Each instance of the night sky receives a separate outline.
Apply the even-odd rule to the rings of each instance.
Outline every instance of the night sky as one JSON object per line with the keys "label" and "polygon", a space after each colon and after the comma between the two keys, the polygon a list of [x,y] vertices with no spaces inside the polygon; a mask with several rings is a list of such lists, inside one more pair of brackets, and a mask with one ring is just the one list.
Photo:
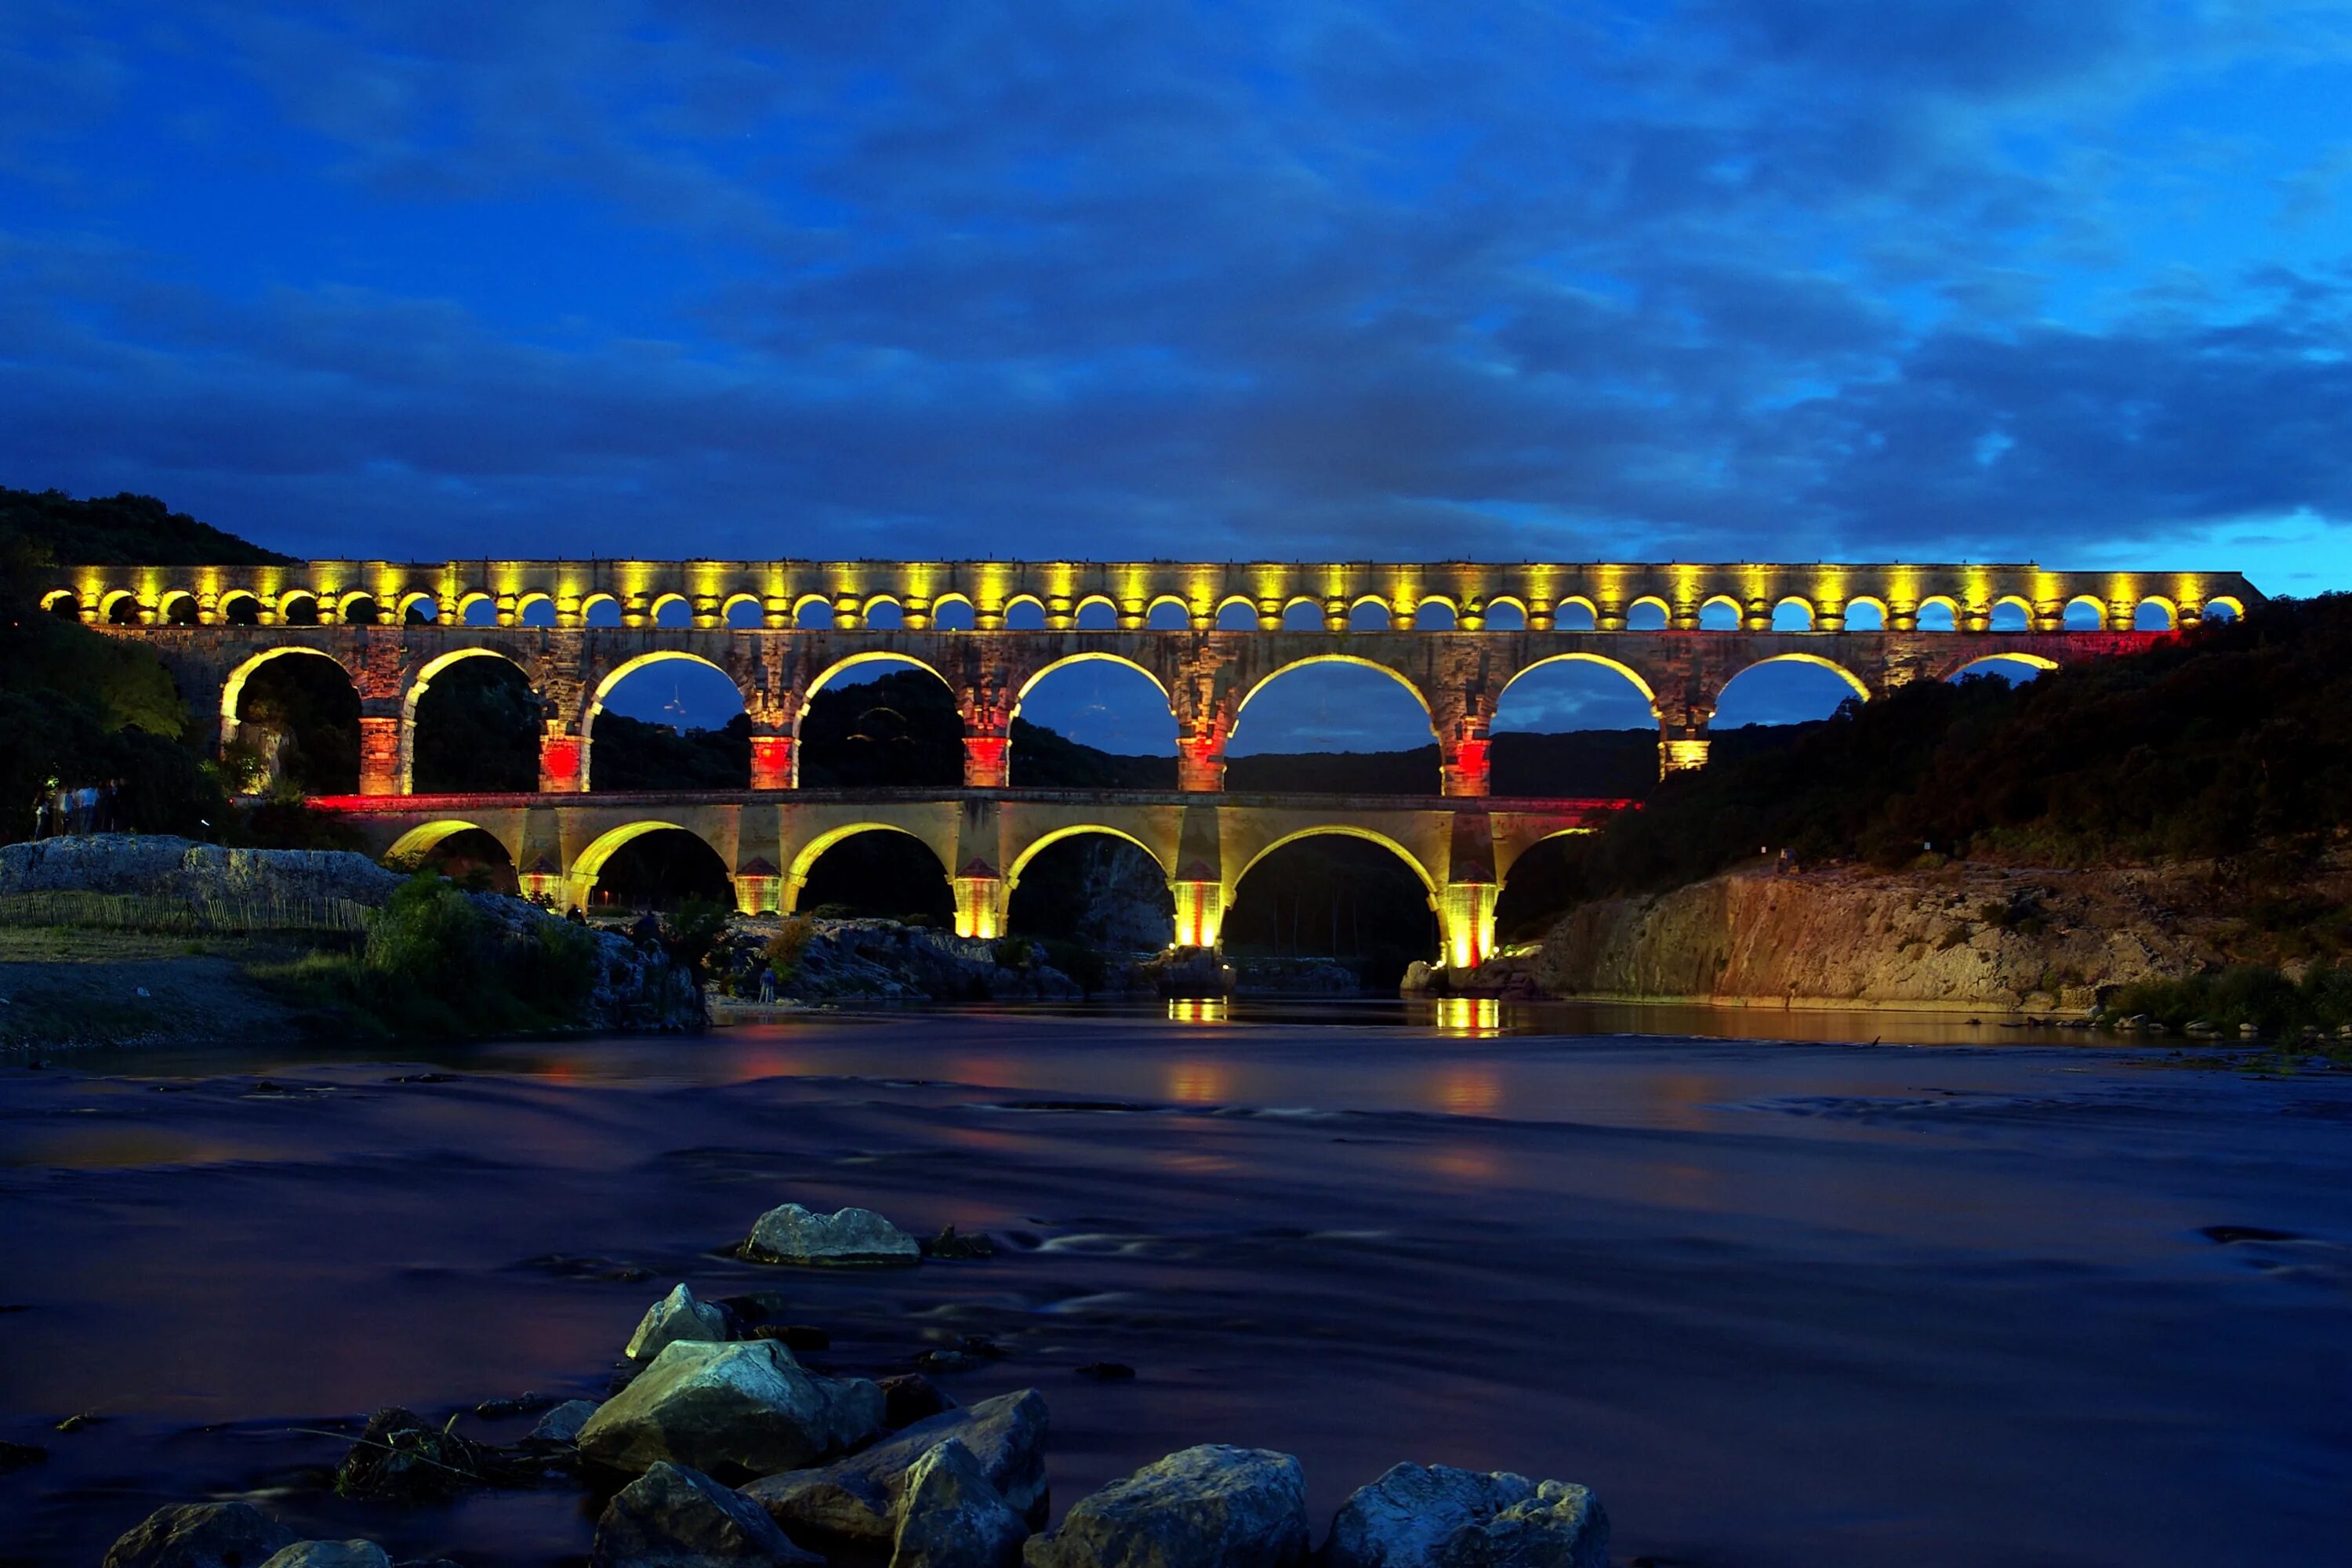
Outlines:
{"label": "night sky", "polygon": [[[2275,594],[2352,584],[2352,5],[2257,0],[1727,0],[1662,5],[558,5],[11,4],[0,7],[0,483],[84,494],[142,490],[264,543],[307,555],[1014,556],[2037,559],[2052,565],[2234,566]],[[1349,688],[1277,710],[1329,741],[1400,743]],[[1515,721],[1585,711],[1564,687]]]}

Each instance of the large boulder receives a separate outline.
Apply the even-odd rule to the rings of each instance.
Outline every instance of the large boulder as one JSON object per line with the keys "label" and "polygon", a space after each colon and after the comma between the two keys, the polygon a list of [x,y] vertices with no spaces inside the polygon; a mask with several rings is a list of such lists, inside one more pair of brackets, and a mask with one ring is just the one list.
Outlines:
{"label": "large boulder", "polygon": [[726,1312],[719,1307],[698,1301],[683,1281],[667,1296],[648,1308],[625,1349],[625,1355],[640,1365],[654,1359],[666,1345],[679,1341],[724,1342],[728,1337]]}
{"label": "large boulder", "polygon": [[1289,1568],[1305,1558],[1308,1542],[1302,1472],[1296,1458],[1269,1450],[1206,1444],[1169,1456],[1072,1505],[1058,1532],[1030,1539],[1024,1551],[1028,1568]]}
{"label": "large boulder", "polygon": [[295,1532],[245,1501],[173,1505],[158,1510],[117,1539],[103,1559],[104,1568],[255,1568],[298,1539]]}
{"label": "large boulder", "polygon": [[925,1452],[908,1471],[890,1568],[1014,1568],[1031,1528],[996,1490],[968,1447],[951,1436]]}
{"label": "large boulder", "polygon": [[647,1368],[583,1425],[575,1440],[583,1456],[633,1473],[662,1461],[723,1475],[766,1475],[810,1464],[867,1441],[882,1430],[883,1397],[870,1380],[819,1377],[803,1369],[782,1345],[773,1341],[715,1342],[677,1341],[665,1347]]}
{"label": "large boulder", "polygon": [[590,1558],[592,1568],[782,1568],[794,1564],[820,1564],[824,1560],[794,1545],[768,1516],[743,1497],[697,1470],[662,1461],[614,1495],[600,1518]]}
{"label": "large boulder", "polygon": [[795,1470],[751,1483],[744,1491],[796,1537],[828,1543],[885,1549],[894,1541],[909,1472],[922,1457],[950,1438],[958,1440],[1006,1505],[1034,1527],[1043,1522],[1048,1504],[1044,1459],[1049,1419],[1045,1400],[1030,1388],[928,1417],[850,1457],[820,1468]]}
{"label": "large boulder", "polygon": [[575,1399],[563,1402],[547,1411],[534,1426],[528,1438],[534,1442],[572,1444],[576,1442],[580,1430],[599,1407],[594,1402]]}
{"label": "large boulder", "polygon": [[886,1266],[919,1263],[920,1250],[918,1240],[876,1212],[854,1205],[823,1215],[794,1203],[787,1203],[760,1216],[743,1249],[746,1256],[759,1261],[823,1266]]}
{"label": "large boulder", "polygon": [[382,1546],[369,1541],[354,1539],[343,1541],[305,1541],[286,1547],[266,1561],[260,1568],[393,1568],[389,1555]]}
{"label": "large boulder", "polygon": [[1327,1568],[1608,1568],[1609,1527],[1603,1511],[1586,1488],[1556,1481],[1536,1482],[1517,1474],[1400,1464],[1349,1498],[1337,1513],[1325,1551]]}

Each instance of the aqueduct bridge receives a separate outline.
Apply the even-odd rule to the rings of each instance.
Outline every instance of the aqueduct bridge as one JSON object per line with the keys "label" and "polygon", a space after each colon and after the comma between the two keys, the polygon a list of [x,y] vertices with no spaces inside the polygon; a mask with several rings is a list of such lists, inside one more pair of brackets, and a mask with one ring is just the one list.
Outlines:
{"label": "aqueduct bridge", "polygon": [[[2241,614],[2262,595],[2236,572],[2066,573],[2030,565],[482,561],[434,563],[324,561],[284,565],[61,568],[44,606],[152,645],[199,712],[218,712],[222,744],[235,740],[243,682],[273,658],[324,657],[342,668],[361,699],[361,797],[338,801],[390,851],[478,826],[501,839],[532,890],[584,900],[606,856],[636,832],[681,826],[704,837],[730,865],[744,908],[790,909],[814,856],[850,833],[885,827],[920,837],[950,868],[961,932],[994,935],[1025,858],[1069,832],[1109,831],[1141,845],[1169,874],[1183,942],[1211,945],[1243,871],[1274,846],[1311,832],[1348,832],[1388,845],[1427,887],[1452,963],[1475,963],[1490,945],[1493,902],[1512,859],[1543,837],[1589,827],[1601,803],[1489,800],[1488,736],[1500,697],[1522,675],[1560,660],[1601,664],[1630,680],[1657,716],[1662,771],[1704,764],[1717,701],[1731,679],[1760,664],[1792,659],[1833,670],[1863,700],[1995,657],[2050,667],[2134,649],[2216,613]],[[1332,659],[1381,669],[1420,700],[1441,752],[1441,798],[1228,796],[1222,792],[1226,742],[1252,697],[1289,669]],[[1116,660],[1153,680],[1177,723],[1179,791],[1171,794],[1024,792],[1012,773],[1009,731],[1024,697],[1052,671],[1082,660]],[[809,697],[864,666],[887,661],[929,668],[956,695],[966,756],[961,791],[863,791],[854,799],[795,789],[799,720]],[[595,720],[613,688],[638,668],[677,658],[722,670],[740,691],[751,729],[751,791],[735,795],[590,796]],[[503,659],[521,670],[542,706],[539,795],[422,797],[409,793],[417,701],[439,672],[473,657]]]}

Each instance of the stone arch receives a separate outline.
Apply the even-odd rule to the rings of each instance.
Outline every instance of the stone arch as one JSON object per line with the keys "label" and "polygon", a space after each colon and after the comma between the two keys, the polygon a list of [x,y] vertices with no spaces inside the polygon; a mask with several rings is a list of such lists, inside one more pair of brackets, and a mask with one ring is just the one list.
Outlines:
{"label": "stone arch", "polygon": [[808,840],[794,852],[788,866],[784,908],[789,911],[797,907],[798,897],[816,862],[830,849],[856,836],[869,832],[885,832],[903,835],[923,844],[940,863],[943,878],[953,879],[949,855],[942,855],[938,845],[923,833],[904,825],[873,820],[861,820],[829,828]]}
{"label": "stone arch", "polygon": [[[1850,668],[1828,657],[1811,653],[1787,652],[1775,654],[1744,666],[1730,678],[1735,680],[1751,671],[1777,663],[1800,663],[1827,669],[1840,677],[1857,697],[1867,702],[1874,694],[1865,680]],[[1731,682],[1726,681],[1727,690]]]}
{"label": "stone arch", "polygon": [[194,595],[185,590],[169,590],[159,597],[156,615],[157,624],[167,626],[188,626],[199,624],[198,604]]}
{"label": "stone arch", "polygon": [[81,608],[79,595],[71,588],[52,589],[44,594],[40,601],[40,607],[46,612],[64,617],[79,619]]}
{"label": "stone arch", "polygon": [[1257,849],[1233,877],[1226,892],[1226,905],[1230,908],[1249,871],[1272,854],[1288,845],[1313,837],[1335,835],[1357,838],[1378,844],[1404,862],[1421,882],[1434,906],[1439,885],[1435,875],[1399,841],[1375,829],[1348,824],[1331,823],[1300,828],[1284,835]]}
{"label": "stone arch", "polygon": [[1171,874],[1172,868],[1158,850],[1134,833],[1105,824],[1092,823],[1066,826],[1052,829],[1033,839],[1013,857],[1003,874],[1007,891],[1017,885],[1022,871],[1042,851],[1071,837],[1091,834],[1104,835],[1122,839],[1139,848],[1165,874]]}
{"label": "stone arch", "polygon": [[1642,675],[1629,665],[1602,655],[1580,651],[1557,654],[1537,660],[1513,673],[1496,697],[1497,706],[1514,683],[1534,670],[1551,664],[1571,662],[1591,663],[1610,669],[1622,676],[1633,684],[1645,701],[1655,704],[1657,696],[1650,684]]}
{"label": "stone arch", "polygon": [[367,625],[379,624],[381,617],[381,605],[375,595],[364,588],[343,593],[336,604],[336,616],[339,622],[349,625]]}
{"label": "stone arch", "polygon": [[[1774,631],[1811,631],[1818,628],[1818,617],[1816,607],[1811,600],[1802,595],[1790,595],[1780,598],[1773,605],[1771,626]],[[1784,613],[1792,611],[1802,618],[1802,625],[1783,626]]]}
{"label": "stone arch", "polygon": [[862,603],[858,611],[860,624],[864,628],[878,630],[906,630],[906,610],[902,602],[893,595],[885,593],[870,596]]}
{"label": "stone arch", "polygon": [[1405,689],[1427,714],[1430,707],[1428,698],[1403,673],[1369,658],[1341,653],[1316,654],[1286,663],[1256,680],[1241,698],[1234,710],[1234,723],[1237,728],[1243,714],[1256,696],[1282,676],[1308,666],[1322,663],[1346,664],[1377,670]]}
{"label": "stone arch", "polygon": [[2215,595],[2207,600],[2202,613],[2205,619],[2214,619],[2213,612],[2217,607],[2227,612],[2229,618],[2242,619],[2245,614],[2244,605],[2241,599],[2233,595]]}
{"label": "stone arch", "polygon": [[138,625],[139,605],[135,593],[128,589],[117,589],[105,594],[100,601],[100,618],[108,625]]}
{"label": "stone arch", "polygon": [[515,605],[515,624],[519,626],[532,626],[532,616],[544,605],[546,618],[538,624],[543,626],[552,626],[556,620],[556,606],[552,596],[543,592],[527,592],[517,595]]}
{"label": "stone arch", "polygon": [[307,589],[291,589],[280,593],[278,599],[278,612],[281,624],[293,626],[320,624],[320,599],[316,594]]}
{"label": "stone arch", "polygon": [[509,664],[529,679],[531,672],[510,654],[500,648],[477,646],[453,649],[430,659],[418,668],[403,692],[400,714],[398,765],[401,794],[413,793],[415,771],[416,709],[435,676],[461,661],[475,658],[491,658]]}
{"label": "stone arch", "polygon": [[1498,896],[1508,886],[1510,870],[1530,853],[1544,844],[1565,838],[1589,836],[1596,830],[1589,826],[1572,826],[1553,828],[1525,840],[1514,843],[1507,856],[1503,851],[1503,835],[1496,835],[1496,885]]}
{"label": "stone arch", "polygon": [[2006,651],[2001,653],[1970,658],[1953,666],[1946,676],[1946,679],[1958,679],[1973,671],[1981,674],[2001,674],[2000,670],[1983,670],[1979,668],[1985,665],[2021,664],[2031,667],[2038,672],[2046,672],[2059,668],[2057,661],[2045,656],[2023,651]]}
{"label": "stone arch", "polygon": [[[1043,599],[1034,594],[1024,593],[1009,598],[1003,606],[1003,626],[1006,629],[1020,630],[1044,629],[1048,624],[1048,612]],[[1016,615],[1024,622],[1031,618],[1025,612],[1034,612],[1034,625],[1015,626]]]}
{"label": "stone arch", "polygon": [[405,625],[410,611],[421,607],[429,613],[424,617],[428,620],[438,620],[439,601],[434,594],[421,591],[411,591],[398,596],[395,606],[395,621]]}
{"label": "stone arch", "polygon": [[[1092,631],[1118,630],[1118,605],[1108,595],[1095,594],[1085,596],[1073,607],[1072,623],[1074,629]],[[1088,626],[1089,612],[1098,609],[1108,613],[1108,624]]]}
{"label": "stone arch", "polygon": [[[932,628],[941,630],[971,630],[977,625],[977,611],[970,597],[961,593],[953,592],[938,596],[931,601],[929,616]],[[962,626],[946,624],[959,620],[968,623]]]}
{"label": "stone arch", "polygon": [[[2031,601],[2022,595],[2011,593],[1999,596],[1989,608],[1986,624],[1989,630],[2003,632],[2032,631],[2034,626],[2034,608]],[[2007,626],[2000,624],[2005,612],[2014,612],[2015,624]]]}
{"label": "stone arch", "polygon": [[753,616],[752,626],[763,626],[765,619],[764,605],[759,595],[740,592],[724,598],[719,608],[719,619],[723,625],[742,629],[750,629],[739,626],[735,613],[739,607],[749,606]]}
{"label": "stone arch", "polygon": [[[1554,607],[1555,628],[1565,630],[1593,630],[1598,628],[1598,609],[1593,600],[1581,595],[1571,595],[1559,601]],[[1580,626],[1570,623],[1580,619],[1584,623]]]}
{"label": "stone arch", "polygon": [[838,677],[858,667],[874,664],[908,666],[924,670],[952,690],[953,685],[941,671],[921,659],[907,654],[884,650],[864,650],[845,656],[828,666],[813,679],[803,694],[801,712],[805,713],[808,700],[813,699]]}
{"label": "stone arch", "polygon": [[584,626],[616,626],[623,624],[623,607],[620,599],[612,593],[600,591],[585,596],[582,599],[579,610],[581,624]]}
{"label": "stone arch", "polygon": [[464,831],[484,831],[495,838],[499,836],[480,823],[452,818],[431,821],[413,826],[400,836],[384,852],[381,858],[388,864],[412,857],[421,858],[444,840]]}
{"label": "stone arch", "polygon": [[[2172,599],[2162,595],[2150,595],[2143,597],[2135,607],[2134,630],[2177,630],[2179,624],[2179,607]],[[2158,611],[2162,620],[2159,626],[2150,626],[2143,625],[2151,607]]]}
{"label": "stone arch", "polygon": [[685,620],[679,625],[689,626],[693,624],[693,602],[684,595],[673,592],[656,595],[648,606],[647,616],[649,624],[658,626],[665,624],[662,617],[675,605],[687,612]]}
{"label": "stone arch", "polygon": [[[1163,594],[1150,600],[1145,610],[1146,626],[1151,629],[1191,629],[1194,624],[1193,612],[1186,601],[1177,595]],[[1164,608],[1173,608],[1177,613],[1178,624],[1172,626],[1163,626],[1160,612]]]}
{"label": "stone arch", "polygon": [[276,658],[296,655],[314,657],[333,664],[352,685],[356,695],[357,684],[351,670],[335,656],[324,650],[301,644],[289,644],[262,648],[236,666],[223,683],[220,714],[220,740],[225,747],[235,739],[239,722],[236,710],[247,682],[259,668]]}
{"label": "stone arch", "polygon": [[[1518,631],[1527,629],[1528,622],[1527,605],[1517,596],[1506,595],[1488,599],[1484,606],[1483,618],[1486,629],[1495,631]],[[1512,624],[1501,624],[1507,620]]]}
{"label": "stone arch", "polygon": [[2105,628],[2107,608],[2104,601],[2091,595],[2078,594],[2067,600],[2061,612],[2061,625],[2063,629],[2070,631],[2101,630]]}
{"label": "stone arch", "polygon": [[[1349,605],[1349,621],[1350,630],[1394,630],[1394,609],[1387,599],[1378,595],[1367,594],[1356,597]],[[1377,626],[1359,624],[1361,614],[1368,607],[1378,609],[1381,621]]]}
{"label": "stone arch", "polygon": [[[1459,610],[1454,601],[1444,595],[1433,595],[1422,597],[1414,605],[1413,625],[1415,630],[1436,630],[1448,631],[1459,629]],[[1427,617],[1433,605],[1444,616],[1444,625],[1432,625]]]}
{"label": "stone arch", "polygon": [[1326,629],[1325,609],[1321,601],[1307,595],[1295,595],[1285,603],[1281,616],[1282,630],[1318,632]]}
{"label": "stone arch", "polygon": [[[1890,613],[1885,599],[1872,595],[1861,595],[1846,602],[1844,629],[1854,631],[1885,631],[1888,627]],[[1854,618],[1857,610],[1869,611],[1878,623],[1874,626],[1856,626]]]}
{"label": "stone arch", "polygon": [[[647,819],[612,828],[601,835],[573,858],[566,873],[566,906],[586,907],[601,871],[613,854],[630,842],[653,832],[669,830],[687,832],[707,847],[724,866],[725,857],[701,835],[675,822]],[[731,871],[728,874],[730,886],[733,879]]]}
{"label": "stone arch", "polygon": [[[1214,628],[1220,630],[1255,630],[1258,626],[1256,603],[1244,595],[1233,594],[1225,596],[1215,605],[1212,618]],[[1246,618],[1246,626],[1227,626],[1227,611],[1239,609]]]}
{"label": "stone arch", "polygon": [[[1744,626],[1745,610],[1740,602],[1727,594],[1717,594],[1705,600],[1699,606],[1698,624],[1700,629],[1709,631],[1738,631]],[[1725,624],[1725,613],[1729,619]]]}
{"label": "stone arch", "polygon": [[260,623],[261,605],[257,595],[249,591],[239,589],[224,594],[218,602],[217,614],[224,625],[257,626]]}
{"label": "stone arch", "polygon": [[[1666,629],[1672,626],[1672,608],[1664,598],[1655,595],[1644,595],[1627,604],[1625,614],[1625,628],[1631,630],[1645,630]],[[1658,625],[1654,627],[1634,626],[1635,617],[1649,610],[1654,610]]]}
{"label": "stone arch", "polygon": [[[618,664],[600,679],[588,698],[581,717],[580,733],[583,742],[593,742],[593,720],[603,710],[607,698],[621,682],[636,671],[664,662],[682,660],[714,669],[736,685],[740,699],[740,688],[732,673],[701,655],[677,649],[657,649],[641,653]],[[578,784],[582,792],[589,791],[593,757],[593,744],[583,744]]]}
{"label": "stone arch", "polygon": [[792,601],[790,606],[790,624],[796,629],[828,629],[835,624],[833,602],[824,595],[812,592],[800,595]]}
{"label": "stone arch", "polygon": [[1173,718],[1173,704],[1166,685],[1160,676],[1146,666],[1125,655],[1108,651],[1087,650],[1066,655],[1041,667],[1024,679],[1016,693],[1013,712],[1017,717],[1022,703],[1034,688],[1057,670],[1087,662],[1107,662],[1130,668],[1146,677],[1169,704],[1170,713]]}
{"label": "stone arch", "polygon": [[[1934,595],[1922,599],[1918,605],[1916,623],[1920,631],[1958,631],[1960,626],[1960,608],[1957,600],[1948,595]],[[1948,623],[1941,626],[1930,625],[1931,621],[1939,618]],[[1931,611],[1941,611],[1941,617],[1931,615]]]}

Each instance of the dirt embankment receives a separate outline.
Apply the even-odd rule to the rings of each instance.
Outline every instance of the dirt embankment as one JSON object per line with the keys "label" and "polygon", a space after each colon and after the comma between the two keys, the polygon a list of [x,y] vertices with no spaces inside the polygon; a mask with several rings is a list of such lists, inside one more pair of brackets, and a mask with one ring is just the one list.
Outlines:
{"label": "dirt embankment", "polygon": [[[2277,962],[2281,955],[2231,903],[2216,867],[2200,864],[2072,871],[1965,865],[1888,873],[1845,866],[1778,876],[1769,867],[1728,873],[1654,897],[1593,901],[1567,914],[1533,951],[1495,960],[1452,987],[1457,992],[1615,999],[1666,999],[1777,1007],[1881,1005],[1904,1008],[2053,1013],[2090,1009],[2105,989],[2233,962]],[[2344,867],[2316,868],[2314,886],[2344,881]]]}

